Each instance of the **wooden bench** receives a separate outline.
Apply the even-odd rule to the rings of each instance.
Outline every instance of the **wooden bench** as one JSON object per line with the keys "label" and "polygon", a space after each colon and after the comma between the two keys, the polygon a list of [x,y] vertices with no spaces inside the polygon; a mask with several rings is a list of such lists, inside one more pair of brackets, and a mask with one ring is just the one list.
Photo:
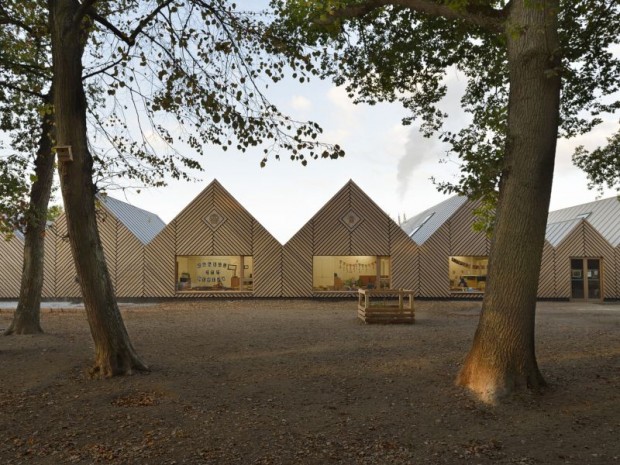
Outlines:
{"label": "wooden bench", "polygon": [[396,323],[413,324],[415,321],[414,304],[414,291],[401,289],[385,290],[378,290],[358,289],[358,317],[366,323],[380,323],[385,324]]}

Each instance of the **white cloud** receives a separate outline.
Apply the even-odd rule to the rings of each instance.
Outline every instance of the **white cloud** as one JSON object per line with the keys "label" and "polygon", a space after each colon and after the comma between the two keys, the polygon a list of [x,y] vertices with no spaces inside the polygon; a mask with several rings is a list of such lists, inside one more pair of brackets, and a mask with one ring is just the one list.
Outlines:
{"label": "white cloud", "polygon": [[312,102],[307,98],[303,96],[299,95],[296,95],[292,97],[290,104],[291,107],[296,110],[302,110],[300,111],[308,110],[312,108]]}

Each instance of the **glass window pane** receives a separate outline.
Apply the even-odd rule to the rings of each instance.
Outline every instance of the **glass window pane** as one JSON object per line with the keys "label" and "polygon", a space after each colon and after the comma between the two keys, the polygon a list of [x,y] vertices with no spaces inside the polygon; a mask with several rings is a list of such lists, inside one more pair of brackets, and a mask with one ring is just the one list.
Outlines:
{"label": "glass window pane", "polygon": [[486,288],[486,283],[488,263],[488,257],[484,256],[451,256],[449,259],[449,273],[451,293],[483,293]]}
{"label": "glass window pane", "polygon": [[587,276],[588,298],[591,299],[598,299],[601,297],[600,282],[600,259],[587,259]]}
{"label": "glass window pane", "polygon": [[177,256],[177,282],[176,287],[178,292],[223,291],[251,290],[251,284],[241,279],[241,275],[251,277],[252,273],[252,257],[230,256],[191,256]]}
{"label": "glass window pane", "polygon": [[371,289],[390,286],[390,257],[364,256],[313,256],[313,291],[355,291],[360,288]]}
{"label": "glass window pane", "polygon": [[584,287],[583,264],[583,259],[571,259],[571,297],[575,299],[584,299]]}

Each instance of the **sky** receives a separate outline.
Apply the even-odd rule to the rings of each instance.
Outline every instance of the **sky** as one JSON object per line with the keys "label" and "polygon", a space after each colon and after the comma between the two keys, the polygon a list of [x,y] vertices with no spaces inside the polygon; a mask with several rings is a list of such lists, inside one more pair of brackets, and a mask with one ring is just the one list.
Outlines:
{"label": "sky", "polygon": [[[308,119],[318,122],[324,129],[322,141],[341,144],[347,155],[337,160],[312,160],[304,167],[299,162],[291,161],[286,153],[281,153],[281,160],[270,159],[264,168],[259,167],[263,152],[259,149],[243,154],[212,147],[201,161],[205,169],[199,182],[170,181],[167,187],[141,189],[139,193],[128,191],[109,191],[109,195],[155,213],[168,223],[215,178],[280,242],[284,243],[306,224],[319,209],[350,179],[360,186],[392,219],[410,217],[444,200],[447,196],[439,193],[430,179],[455,180],[459,167],[453,162],[441,162],[446,148],[437,138],[428,139],[419,134],[417,126],[403,126],[400,121],[406,114],[399,104],[354,105],[344,90],[327,82],[316,79],[307,84],[285,83],[271,88],[270,97],[283,112],[299,119]],[[600,197],[599,191],[588,189],[586,175],[571,164],[571,157],[574,147],[581,144],[591,148],[601,145],[617,128],[617,121],[611,119],[586,136],[567,141],[559,140],[551,203],[551,210],[593,201]],[[466,83],[455,73],[447,77],[449,92],[442,105],[450,115],[446,123],[449,128],[458,129],[464,120],[458,99]],[[607,190],[602,197],[612,197],[616,192]]]}

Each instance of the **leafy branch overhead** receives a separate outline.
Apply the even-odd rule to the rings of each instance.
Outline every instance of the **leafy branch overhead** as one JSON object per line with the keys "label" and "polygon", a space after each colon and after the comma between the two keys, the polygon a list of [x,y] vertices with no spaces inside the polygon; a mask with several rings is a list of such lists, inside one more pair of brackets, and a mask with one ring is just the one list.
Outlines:
{"label": "leafy branch overhead", "polygon": [[[95,163],[95,181],[102,187],[121,178],[137,180],[141,185],[163,185],[168,177],[191,179],[191,173],[202,169],[200,160],[191,153],[205,154],[207,146],[220,145],[224,150],[233,147],[243,152],[256,146],[263,150],[262,164],[283,153],[304,164],[310,159],[339,157],[343,155],[341,147],[320,142],[321,127],[316,123],[297,121],[280,112],[264,95],[269,84],[281,81],[289,72],[302,81],[307,80],[312,70],[305,55],[289,55],[285,42],[268,30],[262,13],[241,11],[226,0],[83,2],[74,21],[82,21],[89,32],[83,76],[88,99],[89,135]],[[12,152],[31,158],[38,140],[31,128],[38,126],[40,115],[52,110],[42,105],[42,98],[49,92],[51,80],[51,54],[45,2],[8,0],[0,5],[0,43],[2,50],[0,84],[1,130],[12,137]],[[28,187],[17,196],[23,199]]]}
{"label": "leafy branch overhead", "polygon": [[[523,33],[519,26],[506,21],[513,2],[473,0],[436,1],[428,0],[324,0],[316,3],[303,0],[273,0],[272,4],[279,14],[278,29],[301,49],[308,46],[315,51],[322,75],[345,87],[354,101],[372,104],[379,102],[400,102],[409,113],[403,120],[404,125],[418,122],[424,135],[438,134],[460,161],[463,173],[457,183],[437,182],[441,190],[468,194],[472,197],[484,197],[497,188],[501,175],[501,164],[506,141],[508,97],[507,34],[517,36]],[[600,123],[604,115],[615,112],[619,108],[618,93],[620,89],[620,55],[616,47],[620,44],[620,5],[614,0],[560,1],[559,22],[560,48],[549,53],[561,56],[560,67],[549,66],[548,75],[560,75],[563,83],[559,137],[573,137],[587,132]],[[440,103],[447,91],[447,79],[457,73],[466,80],[466,89],[461,99],[461,108],[467,115],[467,123],[459,132],[445,131],[443,124],[448,115],[441,110]],[[531,6],[544,8],[544,2],[534,1]]]}
{"label": "leafy branch overhead", "polygon": [[[105,88],[114,103],[115,110],[122,112],[131,110],[124,102],[132,102],[134,109],[145,114],[157,134],[158,142],[169,147],[180,140],[202,155],[206,146],[217,145],[224,149],[233,148],[243,152],[252,147],[263,148],[263,165],[271,155],[278,159],[282,151],[306,165],[307,159],[336,158],[344,155],[340,147],[320,142],[321,129],[316,123],[296,121],[280,112],[265,96],[269,84],[281,81],[289,72],[302,81],[307,79],[311,69],[306,56],[285,54],[284,43],[270,32],[260,13],[239,10],[229,2],[192,0],[181,2],[131,2],[121,11],[95,11],[92,16],[97,25],[96,40],[103,45],[99,50],[110,50],[109,56],[93,56],[94,63],[86,73],[97,73],[98,87]],[[126,148],[131,138],[110,133],[121,124],[118,120],[106,123],[103,119],[99,122],[105,127],[112,140]],[[191,168],[199,168],[194,159]],[[124,135],[130,130],[125,124]],[[191,164],[189,156],[184,161]]]}

